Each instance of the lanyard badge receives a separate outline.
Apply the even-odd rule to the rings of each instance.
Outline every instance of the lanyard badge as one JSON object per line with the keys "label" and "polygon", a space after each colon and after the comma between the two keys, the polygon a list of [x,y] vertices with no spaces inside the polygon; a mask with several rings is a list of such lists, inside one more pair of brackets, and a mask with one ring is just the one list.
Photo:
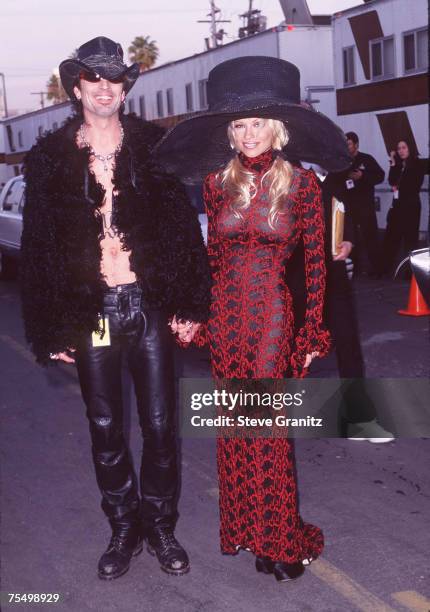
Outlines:
{"label": "lanyard badge", "polygon": [[102,326],[103,332],[96,331],[92,333],[92,346],[96,348],[97,347],[105,347],[111,345],[109,323],[109,317],[100,317],[99,323],[103,321]]}

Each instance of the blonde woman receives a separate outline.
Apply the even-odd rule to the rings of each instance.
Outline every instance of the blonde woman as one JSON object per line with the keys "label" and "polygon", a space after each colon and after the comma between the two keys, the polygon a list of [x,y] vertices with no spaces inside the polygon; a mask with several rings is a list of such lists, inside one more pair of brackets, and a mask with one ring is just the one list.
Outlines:
{"label": "blonde woman", "polygon": [[[348,165],[345,139],[329,119],[299,105],[299,71],[292,64],[274,58],[246,57],[228,61],[218,66],[210,73],[208,82],[209,112],[176,126],[160,146],[160,154],[171,168],[186,178],[194,178],[212,161],[214,169],[204,180],[204,196],[208,217],[208,251],[213,281],[211,314],[206,328],[200,328],[194,338],[200,344],[205,336],[210,345],[213,375],[217,379],[254,379],[304,376],[313,358],[324,355],[329,347],[328,333],[322,329],[322,309],[325,284],[324,229],[320,190],[313,174],[288,163],[281,153],[291,140],[295,145],[292,156],[336,167]],[[285,581],[299,577],[308,563],[319,556],[323,548],[323,535],[319,528],[303,522],[298,511],[294,456],[291,441],[285,438],[257,438],[219,437],[217,447],[220,499],[221,548],[223,553],[234,554],[241,548],[255,553],[257,570]],[[306,322],[295,337],[292,299],[284,278],[290,256],[301,239],[304,243],[307,296]],[[174,326],[181,339],[191,341],[196,330],[183,324]],[[182,162],[175,156],[182,149]],[[217,168],[223,159],[228,162]]]}

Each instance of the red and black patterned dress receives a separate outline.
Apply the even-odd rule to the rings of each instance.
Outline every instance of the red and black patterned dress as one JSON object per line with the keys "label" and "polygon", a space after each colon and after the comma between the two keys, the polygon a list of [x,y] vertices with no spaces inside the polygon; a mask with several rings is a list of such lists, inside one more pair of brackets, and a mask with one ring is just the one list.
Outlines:
{"label": "red and black patterned dress", "polygon": [[[324,246],[324,226],[319,188],[313,174],[295,167],[290,189],[274,230],[268,223],[269,208],[268,187],[260,180],[273,163],[274,153],[269,151],[255,158],[239,157],[242,164],[255,175],[256,193],[247,209],[241,211],[242,219],[235,216],[216,172],[207,176],[204,187],[204,196],[208,217],[208,251],[213,277],[211,313],[207,328],[214,377],[246,379],[267,378],[284,378],[289,365],[294,376],[304,376],[303,364],[307,353],[318,350],[321,355],[328,351],[328,333],[322,330],[322,308],[325,283]],[[259,556],[290,563],[319,555],[323,547],[323,535],[319,529],[302,521],[298,512],[294,457],[291,442],[284,438],[218,438],[217,455],[219,479],[221,548],[223,552],[232,554],[245,547]],[[305,249],[307,303],[305,324],[294,339],[294,319],[291,296],[284,280],[285,265],[302,236]]]}

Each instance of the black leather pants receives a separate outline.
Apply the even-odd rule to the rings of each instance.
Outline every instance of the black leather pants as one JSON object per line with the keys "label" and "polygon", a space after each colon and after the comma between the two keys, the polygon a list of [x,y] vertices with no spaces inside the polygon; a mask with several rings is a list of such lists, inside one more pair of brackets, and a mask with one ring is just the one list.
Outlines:
{"label": "black leather pants", "polygon": [[147,529],[160,524],[174,526],[177,516],[176,500],[178,484],[175,426],[175,402],[173,356],[173,343],[166,312],[159,310],[148,310],[143,303],[141,290],[136,283],[114,287],[106,291],[104,302],[104,313],[109,319],[111,345],[106,347],[93,347],[91,337],[77,347],[76,360],[81,390],[87,409],[97,481],[102,494],[102,507],[108,518],[135,521],[138,516],[140,506],[138,488],[123,433],[123,408],[121,374],[124,359],[134,383],[140,423],[143,437],[143,449],[140,475],[141,497],[141,514],[144,525]]}

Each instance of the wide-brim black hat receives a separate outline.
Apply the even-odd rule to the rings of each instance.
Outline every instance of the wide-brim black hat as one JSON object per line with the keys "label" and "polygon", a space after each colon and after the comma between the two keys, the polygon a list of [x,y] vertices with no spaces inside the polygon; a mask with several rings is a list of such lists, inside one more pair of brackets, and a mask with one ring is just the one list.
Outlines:
{"label": "wide-brim black hat", "polygon": [[230,145],[227,134],[227,124],[236,119],[250,117],[277,119],[285,123],[290,139],[284,150],[286,158],[315,163],[329,171],[341,171],[351,164],[344,133],[334,122],[324,115],[300,103],[300,72],[294,64],[277,58],[261,56],[248,56],[229,60],[218,65],[209,74],[207,85],[208,110],[180,122],[169,131],[156,147],[155,152],[158,158],[168,170],[178,175],[187,183],[201,182],[207,174],[225,165],[235,154]]}
{"label": "wide-brim black hat", "polygon": [[83,70],[89,71],[95,73],[108,80],[117,79],[122,77],[124,80],[124,90],[126,94],[131,89],[138,77],[140,72],[139,64],[135,63],[130,66],[126,65],[123,60],[123,51],[121,45],[106,37],[97,37],[81,45],[78,50],[75,58],[67,59],[62,62],[59,67],[60,77],[64,88],[71,99],[75,99],[75,95],[73,89],[76,84],[79,77],[79,73]]}

